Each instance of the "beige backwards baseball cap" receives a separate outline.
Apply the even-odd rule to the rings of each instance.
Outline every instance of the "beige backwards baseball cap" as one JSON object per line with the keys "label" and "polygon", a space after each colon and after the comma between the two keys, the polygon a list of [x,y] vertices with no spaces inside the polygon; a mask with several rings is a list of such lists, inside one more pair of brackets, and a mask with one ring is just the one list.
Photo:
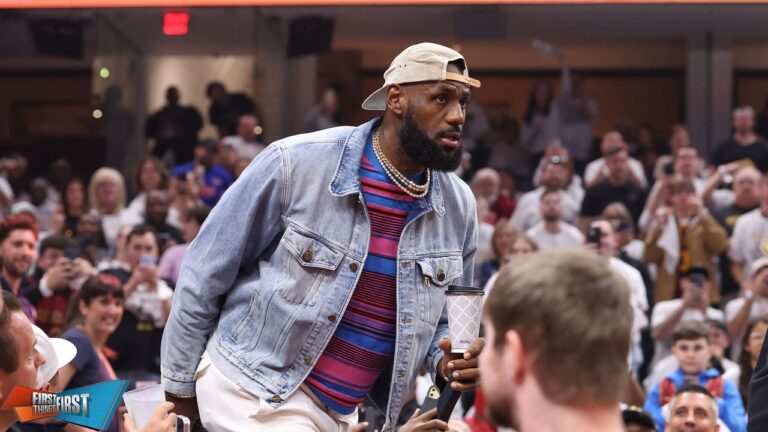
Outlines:
{"label": "beige backwards baseball cap", "polygon": [[[439,81],[448,80],[460,82],[478,88],[482,85],[479,80],[469,77],[466,62],[463,56],[453,49],[434,43],[423,42],[409,47],[402,51],[393,61],[383,76],[386,84],[371,94],[362,104],[362,108],[366,110],[386,110],[386,95],[389,85],[432,81]],[[465,65],[464,69],[462,74],[447,71],[448,63],[459,60]]]}

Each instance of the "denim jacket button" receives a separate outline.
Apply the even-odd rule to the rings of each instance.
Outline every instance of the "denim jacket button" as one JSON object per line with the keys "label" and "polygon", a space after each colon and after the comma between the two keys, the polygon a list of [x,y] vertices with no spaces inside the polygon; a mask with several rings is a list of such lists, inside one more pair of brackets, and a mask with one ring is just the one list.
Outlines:
{"label": "denim jacket button", "polygon": [[401,267],[404,268],[409,268],[411,267],[411,263],[408,261],[405,261],[401,262]]}
{"label": "denim jacket button", "polygon": [[349,267],[350,271],[355,272],[357,272],[358,268],[358,264],[353,262],[349,264]]}
{"label": "denim jacket button", "polygon": [[443,269],[439,269],[437,275],[437,280],[441,282],[444,281],[446,276],[444,271]]}
{"label": "denim jacket button", "polygon": [[405,372],[403,371],[399,371],[397,375],[399,379],[400,378],[403,378],[405,376]]}
{"label": "denim jacket button", "polygon": [[282,401],[281,397],[279,395],[275,395],[272,397],[272,401],[275,403],[278,403]]}
{"label": "denim jacket button", "polygon": [[331,322],[335,322],[337,317],[336,316],[335,314],[331,314],[326,318]]}
{"label": "denim jacket button", "polygon": [[313,252],[310,250],[306,250],[302,255],[302,259],[306,262],[308,262],[312,260],[313,258]]}
{"label": "denim jacket button", "polygon": [[308,356],[305,356],[304,359],[304,363],[307,365],[311,365],[312,361],[312,357]]}

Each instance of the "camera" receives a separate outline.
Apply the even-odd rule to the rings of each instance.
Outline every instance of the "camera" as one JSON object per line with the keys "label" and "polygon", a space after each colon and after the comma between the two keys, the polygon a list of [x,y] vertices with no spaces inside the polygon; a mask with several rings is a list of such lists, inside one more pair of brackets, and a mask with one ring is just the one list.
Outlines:
{"label": "camera", "polygon": [[665,164],[664,164],[662,168],[663,172],[664,175],[669,176],[674,174],[674,166],[673,162],[669,162]]}
{"label": "camera", "polygon": [[601,231],[598,227],[589,227],[587,233],[587,243],[591,243],[596,245],[599,247],[601,243],[602,232]]}

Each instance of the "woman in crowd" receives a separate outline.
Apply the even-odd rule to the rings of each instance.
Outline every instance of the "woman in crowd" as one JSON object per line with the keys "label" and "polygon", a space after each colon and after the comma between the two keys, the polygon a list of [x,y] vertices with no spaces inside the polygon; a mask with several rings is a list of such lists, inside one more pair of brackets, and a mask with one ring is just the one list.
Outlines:
{"label": "woman in crowd", "polygon": [[748,387],[756,366],[765,336],[768,329],[768,315],[749,325],[742,341],[742,351],[739,357],[739,363],[741,370],[739,381],[739,389],[744,405],[747,406],[748,398]]}
{"label": "woman in crowd", "polygon": [[[123,311],[123,294],[121,284],[116,277],[106,274],[102,274],[88,278],[70,304],[69,319],[70,327],[61,337],[76,345],[77,353],[74,359],[59,371],[60,388],[71,389],[116,379],[116,376],[108,360],[109,350],[106,346],[106,340],[114,331],[122,319]],[[117,416],[115,415],[106,431],[118,432]]]}
{"label": "woman in crowd", "polygon": [[146,156],[140,163],[136,175],[136,195],[130,203],[127,209],[135,214],[143,216],[145,212],[147,194],[151,191],[156,190],[166,190],[168,186],[168,171],[162,161],[153,156]]}
{"label": "woman in crowd", "polygon": [[517,231],[508,219],[501,218],[496,224],[491,241],[493,256],[482,263],[481,263],[478,278],[479,286],[485,286],[491,276],[499,270],[502,260],[509,251],[511,247]]}
{"label": "woman in crowd", "polygon": [[[514,235],[509,248],[509,252],[504,256],[502,266],[509,262],[513,257],[526,255],[537,252],[539,249],[536,241],[527,235],[522,233]],[[486,298],[497,278],[500,269],[491,275],[491,276],[483,286]]]}
{"label": "woman in crowd", "polygon": [[527,255],[538,251],[538,246],[535,240],[528,236],[524,234],[519,234],[514,239],[511,246],[509,255],[512,256]]}
{"label": "woman in crowd", "polygon": [[77,227],[81,216],[88,211],[88,203],[85,184],[80,178],[72,178],[66,184],[63,193],[64,195],[63,202],[65,217],[65,223],[64,234],[69,237],[73,237],[77,231]]}
{"label": "woman in crowd", "polygon": [[124,207],[126,198],[124,177],[114,168],[102,167],[93,174],[89,185],[88,194],[91,208],[97,211],[101,218],[102,228],[108,245],[113,246],[119,229],[124,225],[137,224],[141,222],[140,216],[135,214]]}
{"label": "woman in crowd", "polygon": [[540,79],[535,81],[531,89],[529,99],[524,118],[523,127],[521,133],[521,143],[528,148],[531,154],[530,160],[530,166],[532,170],[536,168],[545,151],[546,147],[558,136],[559,119],[553,101],[554,96],[551,83],[546,80]]}

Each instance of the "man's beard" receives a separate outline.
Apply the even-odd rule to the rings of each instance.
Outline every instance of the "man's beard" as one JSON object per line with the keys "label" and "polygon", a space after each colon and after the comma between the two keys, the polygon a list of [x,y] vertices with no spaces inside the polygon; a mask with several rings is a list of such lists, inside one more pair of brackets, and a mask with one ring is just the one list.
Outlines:
{"label": "man's beard", "polygon": [[511,428],[519,431],[519,423],[514,409],[508,398],[493,398],[486,396],[485,401],[486,399],[485,415],[495,426]]}
{"label": "man's beard", "polygon": [[[453,171],[457,169],[460,164],[462,156],[462,147],[461,143],[451,154],[444,151],[420,129],[416,122],[412,111],[409,108],[405,113],[403,123],[400,129],[399,137],[401,147],[409,158],[415,163],[424,167],[439,171]],[[459,132],[458,127],[454,129],[442,132]]]}
{"label": "man's beard", "polygon": [[560,215],[558,214],[548,213],[544,213],[542,216],[545,222],[555,222],[560,220]]}
{"label": "man's beard", "polygon": [[11,276],[16,278],[18,277],[22,277],[26,274],[29,269],[31,264],[21,264],[26,268],[19,268],[20,264],[11,260],[0,259],[0,264],[3,269]]}

